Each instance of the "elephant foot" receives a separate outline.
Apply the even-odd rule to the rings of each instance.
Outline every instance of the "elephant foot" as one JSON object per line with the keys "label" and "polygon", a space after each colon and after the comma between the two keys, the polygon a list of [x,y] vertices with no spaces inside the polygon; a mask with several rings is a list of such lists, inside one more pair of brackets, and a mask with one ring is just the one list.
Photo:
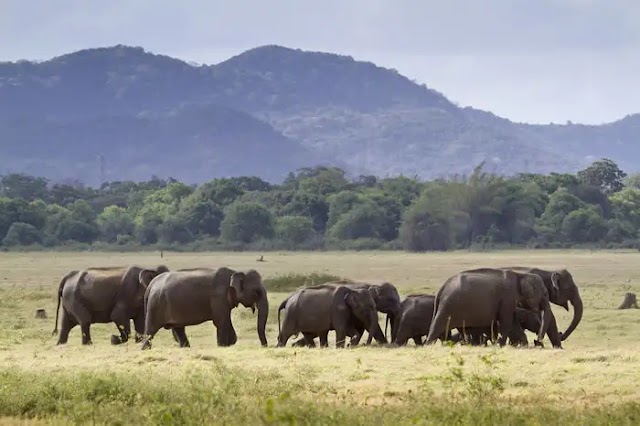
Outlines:
{"label": "elephant foot", "polygon": [[150,341],[149,340],[145,340],[142,345],[141,348],[141,350],[147,350],[151,349],[152,345]]}
{"label": "elephant foot", "polygon": [[92,341],[90,340],[86,341],[84,341],[83,340],[82,345],[89,346],[93,345]]}
{"label": "elephant foot", "polygon": [[141,343],[144,339],[143,335],[141,335],[137,333],[135,335],[135,343]]}
{"label": "elephant foot", "polygon": [[121,337],[122,336],[112,335],[111,336],[110,341],[112,345],[119,345],[123,343],[124,343]]}
{"label": "elephant foot", "polygon": [[540,341],[538,340],[534,340],[534,347],[537,347],[544,348],[544,344]]}

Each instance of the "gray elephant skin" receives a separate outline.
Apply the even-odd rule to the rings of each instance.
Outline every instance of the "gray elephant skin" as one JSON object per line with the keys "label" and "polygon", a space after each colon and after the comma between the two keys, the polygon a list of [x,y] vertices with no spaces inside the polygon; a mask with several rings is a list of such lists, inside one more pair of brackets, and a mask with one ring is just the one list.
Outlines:
{"label": "gray elephant skin", "polygon": [[130,320],[133,319],[136,332],[136,340],[140,340],[144,329],[144,306],[143,299],[146,288],[154,277],[169,270],[166,266],[162,265],[153,268],[143,268],[138,266],[93,268],[80,271],[71,271],[64,276],[59,285],[55,327],[53,331],[54,335],[58,333],[58,320],[61,303],[63,308],[58,345],[67,343],[69,333],[72,328],[79,324],[82,331],[82,344],[91,344],[90,325],[94,323],[105,323],[114,322],[118,328],[120,335],[111,335],[111,344],[118,344],[127,342],[130,336]]}
{"label": "gray elephant skin", "polygon": [[[533,311],[517,307],[515,312],[515,316],[513,326],[508,336],[509,344],[513,346],[528,346],[529,344],[525,331],[530,331],[537,335],[541,326],[541,319],[540,314]],[[469,328],[463,331],[458,328],[458,332],[466,334],[462,340],[473,345],[480,345],[496,341],[496,336],[497,328],[493,330],[490,328]],[[535,346],[545,347],[539,340],[534,341]]]}
{"label": "gray elephant skin", "polygon": [[[376,306],[377,311],[386,314],[385,324],[391,323],[392,333],[396,318],[400,310],[400,297],[396,287],[392,284],[387,282],[380,284],[372,284],[359,282],[339,281],[335,281],[322,284],[322,286],[345,286],[352,289],[367,290],[371,295]],[[367,345],[371,344],[374,337],[379,344],[387,344],[387,327],[385,326],[384,336],[377,321],[373,333],[368,333]],[[366,328],[364,324],[355,321],[353,330],[347,333],[351,338],[351,345],[357,345],[359,342]],[[304,337],[293,343],[293,346],[315,345],[315,343]]]}
{"label": "gray elephant skin", "polygon": [[[396,324],[392,331],[391,342],[398,346],[402,346],[406,345],[409,339],[413,339],[416,346],[420,346],[423,344],[422,337],[429,335],[429,330],[433,317],[435,302],[435,295],[425,294],[408,295],[401,303],[401,308],[400,312],[397,316]],[[476,329],[470,328],[466,329],[458,328],[457,333],[453,333],[448,336],[444,333],[440,336],[440,340],[448,340],[455,343],[462,342],[474,344],[480,344],[485,332],[485,329]]]}
{"label": "gray elephant skin", "polygon": [[583,314],[583,304],[578,287],[569,271],[565,269],[555,270],[551,271],[533,267],[505,267],[499,269],[505,269],[519,272],[536,274],[541,277],[549,294],[550,302],[564,308],[569,312],[568,301],[573,306],[574,312],[572,320],[566,331],[562,333],[558,332],[555,316],[552,317],[547,333],[553,346],[557,348],[561,348],[561,341],[565,341],[573,332],[580,322]]}
{"label": "gray elephant skin", "polygon": [[237,341],[231,320],[231,310],[239,304],[258,312],[257,331],[262,346],[268,346],[265,331],[269,307],[267,293],[259,273],[255,270],[237,271],[224,267],[215,269],[205,268],[175,271],[162,274],[155,278],[148,287],[144,297],[144,303],[146,315],[145,322],[144,339],[142,349],[150,348],[152,339],[161,328],[172,329],[174,336],[182,348],[190,346],[185,331],[186,326],[196,325],[212,320],[217,330],[217,346],[231,346]]}
{"label": "gray elephant skin", "polygon": [[443,334],[454,328],[489,328],[496,327],[500,335],[499,344],[504,345],[513,327],[516,307],[520,302],[524,308],[542,314],[542,322],[538,334],[538,340],[542,341],[552,317],[548,292],[541,277],[535,274],[517,272],[510,270],[484,268],[461,272],[449,278],[440,288],[436,294],[434,313],[426,343],[431,344]]}
{"label": "gray elephant skin", "polygon": [[[314,336],[318,336],[322,347],[328,347],[328,332],[332,330],[336,331],[336,347],[344,348],[346,336],[356,328],[355,322],[363,324],[369,333],[374,335],[375,326],[379,328],[375,302],[367,289],[356,289],[346,286],[322,285],[299,290],[287,298],[280,306],[278,313],[279,334],[278,339],[278,347],[284,347],[291,336],[301,332],[308,341],[312,341]],[[281,308],[285,310],[281,326],[280,322]]]}

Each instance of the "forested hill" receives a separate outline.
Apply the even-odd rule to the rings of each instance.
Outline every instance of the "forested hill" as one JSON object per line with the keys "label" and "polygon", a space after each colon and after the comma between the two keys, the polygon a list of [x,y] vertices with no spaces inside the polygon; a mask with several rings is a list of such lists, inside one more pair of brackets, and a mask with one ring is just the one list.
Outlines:
{"label": "forested hill", "polygon": [[[392,70],[339,55],[268,46],[252,49],[216,65],[200,66],[132,47],[117,46],[75,52],[42,62],[0,63],[0,173],[21,172],[45,176],[54,180],[77,179],[95,185],[101,180],[146,180],[153,174],[196,183],[223,176],[255,175],[273,181],[282,180],[290,169],[323,164],[344,167],[352,174],[417,175],[426,178],[470,172],[475,165],[485,161],[487,170],[509,174],[520,172],[574,171],[601,157],[613,158],[627,171],[638,171],[640,120],[638,114],[603,126],[565,125],[536,126],[516,123],[473,108],[460,108],[438,92],[415,83]],[[100,172],[100,157],[104,163],[104,172]]]}

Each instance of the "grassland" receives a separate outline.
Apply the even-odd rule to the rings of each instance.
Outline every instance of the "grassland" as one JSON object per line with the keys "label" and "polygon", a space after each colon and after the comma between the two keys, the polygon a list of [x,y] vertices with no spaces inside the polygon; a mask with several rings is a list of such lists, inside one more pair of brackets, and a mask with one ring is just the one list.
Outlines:
{"label": "grassland", "polygon": [[[326,424],[337,423],[364,424],[456,424],[637,424],[640,420],[640,347],[638,326],[640,310],[615,310],[626,291],[640,292],[640,252],[584,251],[518,251],[487,253],[414,254],[371,252],[347,253],[268,253],[260,263],[256,253],[165,254],[162,260],[158,253],[0,253],[0,423],[27,422],[41,423],[178,424]],[[205,324],[187,329],[192,348],[179,350],[168,332],[163,330],[155,337],[153,350],[142,352],[134,342],[116,348],[108,343],[114,325],[96,325],[92,327],[93,347],[81,347],[79,329],[73,329],[68,345],[57,347],[51,334],[54,324],[57,284],[68,269],[135,263],[146,265],[163,263],[173,269],[200,266],[254,267],[267,279],[290,274],[324,273],[352,279],[393,282],[402,293],[435,291],[445,278],[461,270],[479,266],[531,265],[550,268],[566,267],[573,273],[586,303],[583,321],[561,350],[537,349],[446,347],[439,344],[426,348],[357,347],[345,350],[327,349],[274,348],[277,334],[277,306],[288,292],[269,292],[271,311],[267,331],[270,347],[261,349],[255,329],[256,318],[249,309],[237,308],[232,315],[239,339],[234,348],[216,348],[214,325]],[[571,314],[553,306],[562,330],[569,323]],[[49,319],[35,319],[35,310],[45,307]]]}

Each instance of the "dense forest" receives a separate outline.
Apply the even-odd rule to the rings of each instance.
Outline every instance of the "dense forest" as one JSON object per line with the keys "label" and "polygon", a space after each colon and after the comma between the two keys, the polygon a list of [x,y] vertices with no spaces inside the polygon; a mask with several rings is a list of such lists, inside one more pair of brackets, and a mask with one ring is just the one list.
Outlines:
{"label": "dense forest", "polygon": [[18,174],[5,175],[0,180],[0,238],[2,249],[46,248],[131,250],[136,248],[189,250],[244,249],[403,249],[411,251],[449,250],[459,248],[485,249],[503,246],[560,247],[579,245],[596,245],[637,247],[640,227],[640,176],[628,176],[610,159],[602,159],[575,174],[523,174],[507,177],[485,172],[481,164],[469,175],[429,181],[406,177],[379,178],[368,175],[349,180],[342,169],[329,167],[304,168],[292,173],[280,184],[274,185],[253,176],[217,179],[198,185],[187,185],[176,180],[154,178],[145,182],[111,182],[94,189],[78,184],[51,183],[44,178]]}

